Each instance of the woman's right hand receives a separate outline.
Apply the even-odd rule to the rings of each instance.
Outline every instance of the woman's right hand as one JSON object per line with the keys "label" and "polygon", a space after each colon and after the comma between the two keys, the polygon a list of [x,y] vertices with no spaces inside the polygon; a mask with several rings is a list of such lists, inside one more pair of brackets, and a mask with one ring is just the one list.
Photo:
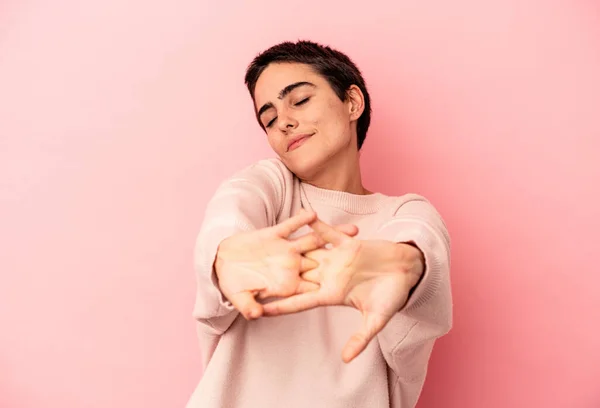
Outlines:
{"label": "woman's right hand", "polygon": [[[290,235],[302,227],[316,220],[316,213],[304,211],[277,225],[253,231],[240,233],[223,240],[219,246],[215,263],[215,268],[221,292],[246,319],[255,319],[263,315],[263,306],[256,300],[271,297],[286,297],[318,289],[318,285],[301,278],[301,273],[306,272],[318,266],[317,262],[303,256],[307,252],[323,247],[326,243],[320,236],[312,231],[296,239],[287,239]],[[335,229],[354,237],[359,231],[355,225],[340,225]]]}

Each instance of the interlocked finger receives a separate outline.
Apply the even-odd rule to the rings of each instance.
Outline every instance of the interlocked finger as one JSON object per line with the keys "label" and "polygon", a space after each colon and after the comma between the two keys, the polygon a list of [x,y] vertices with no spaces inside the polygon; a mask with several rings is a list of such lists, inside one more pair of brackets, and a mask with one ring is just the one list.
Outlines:
{"label": "interlocked finger", "polygon": [[310,270],[301,274],[301,278],[306,281],[311,282],[316,284],[320,284],[321,282],[321,274],[318,268],[317,268]]}
{"label": "interlocked finger", "polygon": [[305,235],[290,241],[294,250],[298,253],[302,254],[306,252],[312,251],[321,247],[327,243],[317,234],[312,232]]}
{"label": "interlocked finger", "polygon": [[296,215],[288,219],[273,227],[277,235],[283,238],[288,238],[292,233],[296,231],[302,227],[311,223],[316,217],[316,213],[303,210]]}

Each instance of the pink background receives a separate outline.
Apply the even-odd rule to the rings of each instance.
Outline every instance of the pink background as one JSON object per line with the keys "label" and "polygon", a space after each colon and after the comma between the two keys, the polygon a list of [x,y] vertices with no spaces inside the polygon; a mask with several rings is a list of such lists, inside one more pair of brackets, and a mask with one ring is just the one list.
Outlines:
{"label": "pink background", "polygon": [[600,5],[590,1],[457,1],[343,2],[305,1],[299,4],[276,1],[71,1],[5,0],[0,9],[0,406],[10,408],[183,407],[202,374],[191,312],[194,293],[192,247],[205,205],[217,184],[234,170],[272,153],[255,121],[243,80],[244,69],[255,53],[281,40],[305,38],[328,43],[348,53],[364,72],[373,97],[374,119],[362,156],[367,187],[396,195],[411,191],[427,195],[445,216],[453,238],[454,329],[435,349],[419,408],[600,407],[599,375],[600,278],[596,251],[600,241]]}

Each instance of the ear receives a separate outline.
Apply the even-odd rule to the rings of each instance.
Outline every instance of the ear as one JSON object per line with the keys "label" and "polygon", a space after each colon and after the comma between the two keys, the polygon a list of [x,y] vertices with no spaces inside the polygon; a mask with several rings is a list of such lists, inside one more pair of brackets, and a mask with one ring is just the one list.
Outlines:
{"label": "ear", "polygon": [[356,85],[351,85],[346,92],[349,109],[350,117],[351,120],[358,120],[362,114],[364,110],[364,96],[360,88]]}

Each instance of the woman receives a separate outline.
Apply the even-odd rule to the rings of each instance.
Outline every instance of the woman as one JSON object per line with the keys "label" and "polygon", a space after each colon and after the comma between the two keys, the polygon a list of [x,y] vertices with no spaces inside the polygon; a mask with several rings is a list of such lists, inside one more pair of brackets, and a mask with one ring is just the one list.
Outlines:
{"label": "woman", "polygon": [[237,407],[414,407],[421,391],[434,341],[451,330],[452,306],[449,276],[450,248],[448,232],[436,209],[423,197],[412,194],[395,197],[368,191],[362,184],[358,153],[365,139],[370,120],[369,95],[359,70],[345,54],[312,42],[281,43],[258,55],[247,69],[246,80],[258,121],[278,158],[261,161],[241,171],[223,183],[209,203],[196,246],[197,300],[193,316],[197,319],[205,367],[204,376],[188,404],[188,408]]}

